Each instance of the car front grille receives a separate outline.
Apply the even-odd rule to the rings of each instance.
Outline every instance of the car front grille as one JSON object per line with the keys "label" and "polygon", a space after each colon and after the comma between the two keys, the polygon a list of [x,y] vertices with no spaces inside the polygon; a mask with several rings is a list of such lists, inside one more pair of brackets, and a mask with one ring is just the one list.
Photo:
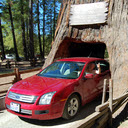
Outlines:
{"label": "car front grille", "polygon": [[35,103],[35,102],[38,97],[38,96],[25,95],[14,93],[10,91],[8,95],[8,98],[18,101],[28,103]]}

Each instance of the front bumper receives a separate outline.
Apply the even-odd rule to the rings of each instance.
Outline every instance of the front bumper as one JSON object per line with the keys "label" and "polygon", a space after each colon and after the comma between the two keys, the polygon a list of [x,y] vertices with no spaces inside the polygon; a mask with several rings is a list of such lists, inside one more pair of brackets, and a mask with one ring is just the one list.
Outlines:
{"label": "front bumper", "polygon": [[[36,103],[32,104],[26,103],[21,102],[10,99],[7,96],[5,99],[5,106],[7,110],[8,111],[18,116],[20,116],[26,118],[35,119],[42,120],[46,120],[58,118],[62,116],[64,105],[65,104],[64,101],[61,101],[57,103],[53,103],[50,105],[37,105]],[[11,102],[15,103],[20,105],[20,110],[17,112],[13,110],[11,110],[10,105]]]}

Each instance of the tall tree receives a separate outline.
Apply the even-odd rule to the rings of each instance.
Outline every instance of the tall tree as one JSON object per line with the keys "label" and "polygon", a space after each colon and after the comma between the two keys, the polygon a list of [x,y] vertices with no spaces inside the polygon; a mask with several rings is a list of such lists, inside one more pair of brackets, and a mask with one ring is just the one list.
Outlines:
{"label": "tall tree", "polygon": [[45,21],[46,9],[46,4],[45,0],[43,0],[43,57],[44,59],[45,47]]}
{"label": "tall tree", "polygon": [[33,32],[33,0],[29,0],[29,46],[30,50],[29,48],[30,56],[31,61],[33,58],[34,60],[34,45]]}
{"label": "tall tree", "polygon": [[28,60],[27,47],[26,46],[25,33],[25,28],[24,15],[23,1],[24,0],[20,0],[21,12],[21,21],[22,35],[22,40],[23,46],[24,56],[25,60]]}
{"label": "tall tree", "polygon": [[[26,17],[25,22],[25,24],[26,28],[25,26],[26,34],[26,43],[28,51],[27,50],[28,58],[30,57],[29,52],[29,17]],[[27,0],[25,1],[27,6],[28,7],[29,7],[29,1]],[[26,12],[26,16],[27,15],[29,14],[29,10],[27,7]]]}
{"label": "tall tree", "polygon": [[37,15],[38,29],[38,36],[39,44],[40,54],[41,58],[44,58],[44,55],[42,51],[42,46],[41,41],[40,28],[40,22],[39,15],[40,17],[39,6],[39,0],[37,0]]}
{"label": "tall tree", "polygon": [[3,41],[2,29],[1,22],[1,17],[0,20],[0,43],[2,54],[2,60],[6,59],[5,58],[5,53]]}
{"label": "tall tree", "polygon": [[53,27],[53,33],[55,33],[56,21],[56,0],[53,1],[54,9],[54,15],[53,22],[54,20]]}
{"label": "tall tree", "polygon": [[9,9],[8,7],[9,11],[10,18],[11,24],[11,26],[13,38],[14,47],[16,58],[17,61],[19,61],[19,57],[17,47],[16,41],[14,28],[12,15],[11,6],[12,2],[10,1],[9,0],[8,5]]}

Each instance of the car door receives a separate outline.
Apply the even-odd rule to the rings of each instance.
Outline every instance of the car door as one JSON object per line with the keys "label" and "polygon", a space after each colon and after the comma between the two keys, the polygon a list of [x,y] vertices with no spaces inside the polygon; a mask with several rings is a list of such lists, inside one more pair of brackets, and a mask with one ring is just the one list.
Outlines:
{"label": "car door", "polygon": [[100,94],[103,90],[104,79],[109,79],[110,77],[109,63],[107,61],[101,60],[103,61],[98,61],[97,60],[96,65],[99,63],[100,64],[101,72],[100,73],[95,75],[94,80],[96,81],[97,85],[96,86],[98,87],[96,87],[98,90]]}
{"label": "car door", "polygon": [[[95,74],[90,72],[87,72],[88,67],[92,64],[95,64],[95,62],[92,62],[88,64],[87,65],[85,69],[85,73],[84,71],[83,78],[81,80],[81,85],[82,89],[83,99],[84,103],[85,103],[92,100],[95,96],[96,98],[97,93],[98,95],[97,81],[96,79],[98,78],[95,78]],[[86,77],[86,76],[91,76],[87,78]]]}

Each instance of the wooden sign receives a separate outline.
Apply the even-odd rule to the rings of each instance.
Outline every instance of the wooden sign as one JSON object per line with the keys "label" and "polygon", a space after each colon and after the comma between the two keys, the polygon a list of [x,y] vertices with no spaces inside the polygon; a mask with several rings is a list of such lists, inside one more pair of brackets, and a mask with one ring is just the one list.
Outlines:
{"label": "wooden sign", "polygon": [[97,3],[83,4],[75,5],[71,5],[70,15],[69,22],[70,25],[85,25],[96,24],[105,23],[106,21],[107,14],[108,10],[107,5],[108,7],[108,3],[104,2],[95,2]]}

